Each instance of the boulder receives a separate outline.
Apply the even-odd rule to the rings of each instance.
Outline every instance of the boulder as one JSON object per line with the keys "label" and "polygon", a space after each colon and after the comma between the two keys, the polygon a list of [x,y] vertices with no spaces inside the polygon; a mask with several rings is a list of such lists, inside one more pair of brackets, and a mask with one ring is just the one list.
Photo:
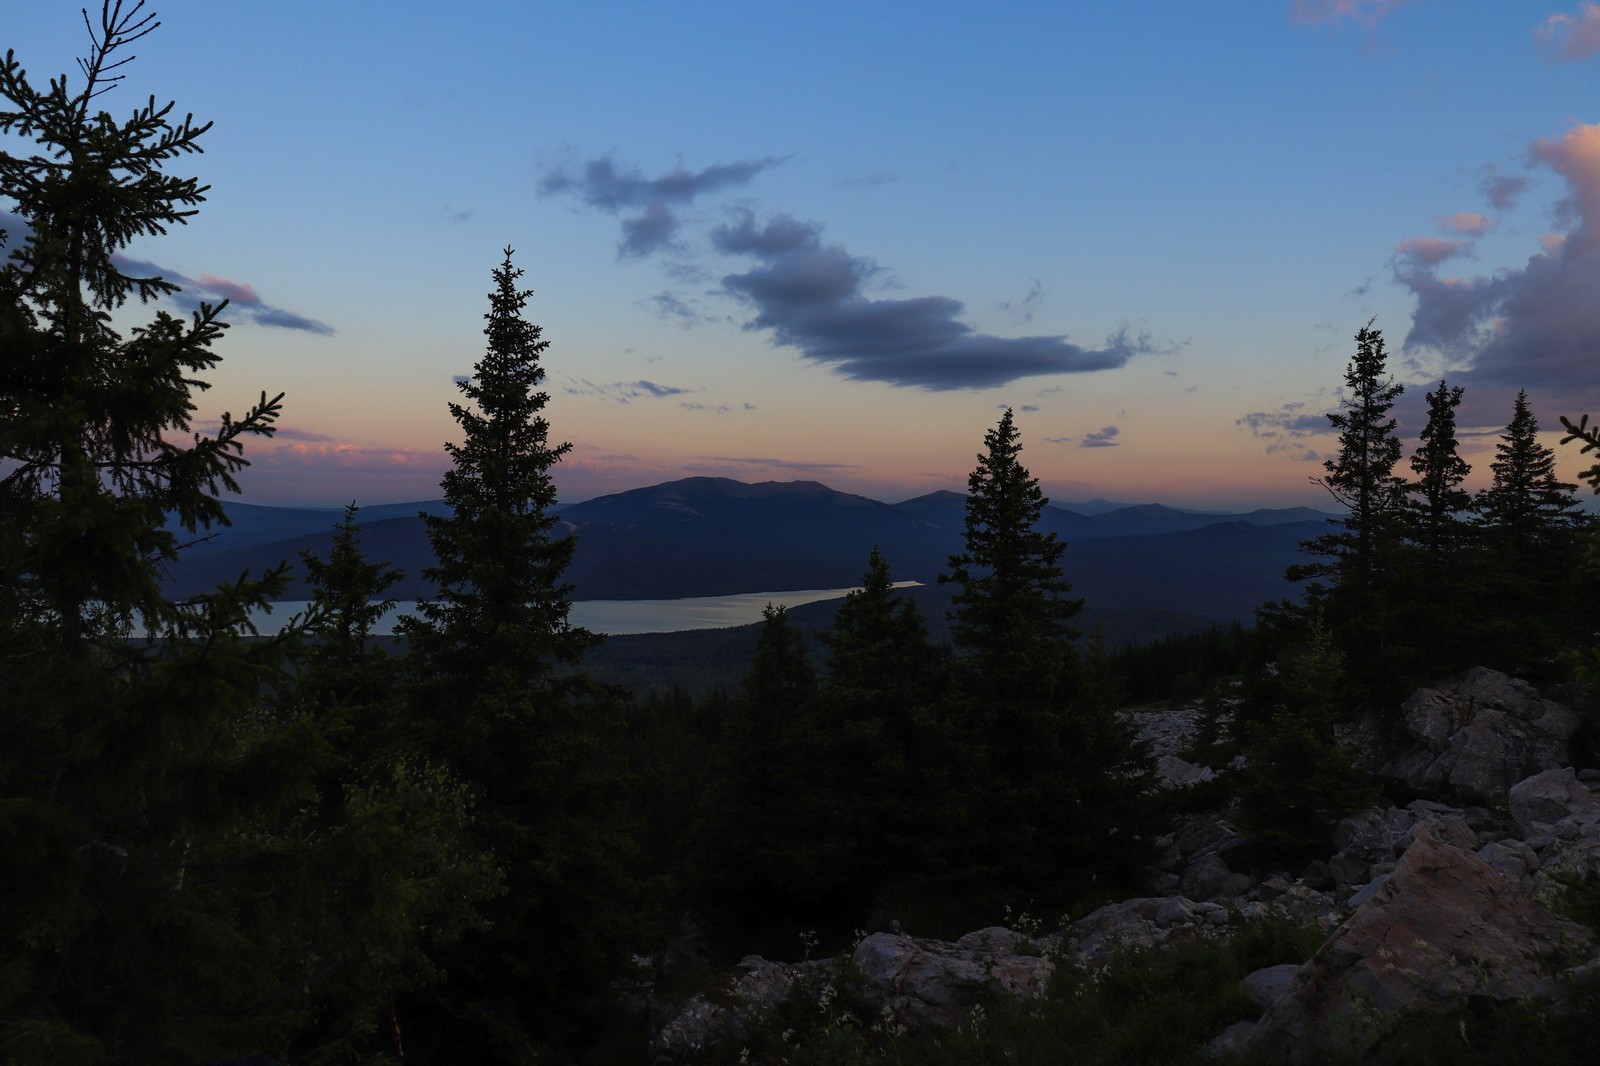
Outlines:
{"label": "boulder", "polygon": [[1159,786],[1165,789],[1180,789],[1214,780],[1216,776],[1215,771],[1207,767],[1196,765],[1176,756],[1166,755],[1157,759],[1156,770]]}
{"label": "boulder", "polygon": [[792,964],[770,961],[758,956],[746,956],[726,977],[716,993],[696,995],[674,1012],[670,1019],[656,1029],[651,1042],[652,1056],[663,1061],[691,1061],[717,1042],[740,1030],[754,1014],[777,1005],[787,999],[796,980],[805,975],[832,972],[833,962],[825,961]]}
{"label": "boulder", "polygon": [[1199,857],[1186,868],[1180,879],[1180,887],[1183,894],[1193,899],[1213,901],[1232,899],[1249,892],[1255,884],[1248,875],[1234,872],[1217,854],[1206,854]]}
{"label": "boulder", "polygon": [[1256,1005],[1264,1010],[1271,1007],[1288,989],[1301,970],[1301,965],[1287,963],[1267,967],[1253,972],[1245,977],[1242,982],[1245,993]]}
{"label": "boulder", "polygon": [[1509,791],[1508,808],[1512,819],[1525,836],[1533,833],[1538,822],[1550,826],[1571,819],[1574,824],[1594,825],[1600,822],[1600,800],[1577,776],[1570,767],[1546,770],[1518,782]]}
{"label": "boulder", "polygon": [[898,1020],[911,1024],[953,1025],[963,1019],[989,988],[996,988],[1020,997],[1042,992],[1053,970],[1053,963],[1014,931],[996,927],[967,934],[954,943],[879,932],[864,938],[854,951],[853,962],[865,980],[868,996],[878,1005],[891,1011]]}
{"label": "boulder", "polygon": [[1580,723],[1571,707],[1541,697],[1528,683],[1489,669],[1475,668],[1441,687],[1419,689],[1401,706],[1401,722],[1407,744],[1381,761],[1379,772],[1417,792],[1446,792],[1492,804],[1504,801],[1511,785],[1531,775],[1567,764],[1570,743]]}
{"label": "boulder", "polygon": [[1550,976],[1592,954],[1588,931],[1537,906],[1511,881],[1480,858],[1452,842],[1449,828],[1434,824],[1422,827],[1390,876],[1328,939],[1249,1034],[1249,1050],[1268,1063],[1309,1063],[1323,1061],[1335,1046],[1360,1052],[1374,1045],[1410,1011],[1449,1011],[1468,996],[1509,1001],[1533,995]]}
{"label": "boulder", "polygon": [[1228,910],[1222,906],[1181,896],[1168,897],[1142,897],[1105,905],[1073,923],[1066,933],[1069,957],[1076,965],[1097,967],[1123,948],[1144,949],[1226,935],[1228,928]]}

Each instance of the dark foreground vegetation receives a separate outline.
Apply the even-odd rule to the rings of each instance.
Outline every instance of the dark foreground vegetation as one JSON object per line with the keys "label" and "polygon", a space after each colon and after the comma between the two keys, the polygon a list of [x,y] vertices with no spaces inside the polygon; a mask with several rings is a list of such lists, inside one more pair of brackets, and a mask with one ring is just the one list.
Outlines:
{"label": "dark foreground vegetation", "polygon": [[[557,535],[551,470],[565,452],[545,421],[541,340],[509,249],[492,276],[484,353],[450,409],[460,429],[442,489],[451,514],[427,518],[438,594],[405,629],[403,656],[368,638],[397,572],[364,556],[352,512],[327,557],[302,560],[317,605],[303,623],[267,640],[251,636],[246,613],[282,590],[287,565],[178,600],[160,582],[185,541],[221,519],[251,435],[270,434],[282,403],[266,396],[210,434],[193,429],[194,402],[225,329],[219,304],[119,333],[111,314],[178,290],[119,256],[130,241],[187,221],[206,189],[163,168],[195,151],[207,127],[150,102],[121,122],[98,110],[131,44],[153,27],[141,4],[106,4],[75,90],[62,77],[40,91],[9,52],[0,68],[0,130],[37,143],[36,155],[0,154],[0,188],[25,226],[6,234],[0,281],[0,1017],[0,1060],[57,1063],[209,1063],[259,1055],[284,1063],[643,1061],[644,1023],[622,1006],[639,954],[658,959],[658,992],[694,992],[721,962],[755,951],[785,953],[809,930],[823,952],[893,921],[932,935],[993,923],[1011,905],[1071,913],[1137,889],[1164,812],[1150,790],[1149,757],[1117,710],[1127,703],[1198,696],[1226,677],[1248,770],[1237,784],[1239,819],[1265,851],[1293,855],[1372,792],[1333,738],[1352,710],[1417,679],[1479,663],[1549,678],[1572,668],[1591,536],[1519,399],[1485,494],[1467,497],[1452,422],[1460,392],[1441,383],[1405,481],[1379,333],[1361,331],[1324,483],[1350,514],[1308,546],[1311,595],[1267,610],[1260,624],[1116,651],[1080,633],[1061,540],[1036,528],[1045,499],[1024,465],[1011,411],[986,435],[968,486],[964,550],[948,559],[949,641],[935,641],[916,603],[893,594],[891,560],[862,545],[863,584],[812,639],[781,608],[770,609],[737,685],[631,693],[582,671],[597,638],[568,622],[572,539]],[[1063,980],[1048,999],[910,1049],[892,1029],[831,1030],[801,1062],[899,1055],[907,1061],[1183,1061],[1189,1034],[1227,1013],[1230,974],[1310,950],[1295,929],[1260,929],[1220,949],[1122,961],[1092,989]]]}

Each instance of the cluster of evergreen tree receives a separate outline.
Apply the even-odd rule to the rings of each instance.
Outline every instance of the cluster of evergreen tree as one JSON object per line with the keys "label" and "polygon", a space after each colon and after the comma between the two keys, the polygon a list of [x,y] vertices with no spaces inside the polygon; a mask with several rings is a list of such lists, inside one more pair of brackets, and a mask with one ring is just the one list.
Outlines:
{"label": "cluster of evergreen tree", "polygon": [[[1131,881],[1141,865],[1148,768],[1130,732],[1117,718],[1103,652],[1080,656],[1070,620],[1079,607],[1059,567],[1065,544],[1036,528],[1045,499],[1019,458],[1019,436],[1010,411],[988,435],[969,485],[966,551],[952,558],[946,579],[957,584],[951,648],[932,644],[914,598],[896,596],[888,561],[874,548],[860,589],[847,596],[822,640],[822,669],[804,636],[780,608],[769,608],[753,667],[737,692],[695,713],[679,696],[671,716],[704,729],[700,743],[685,750],[684,780],[694,780],[701,813],[685,826],[678,884],[686,910],[716,917],[720,944],[751,937],[793,938],[796,929],[823,928],[845,933],[894,915],[930,926],[990,920],[1008,904],[1062,905]],[[742,942],[782,952],[784,943]]]}
{"label": "cluster of evergreen tree", "polygon": [[1455,415],[1464,391],[1443,381],[1427,395],[1428,415],[1409,463],[1410,479],[1398,472],[1403,448],[1391,410],[1404,388],[1389,376],[1383,334],[1369,324],[1356,334],[1356,354],[1346,369],[1343,407],[1327,416],[1339,435],[1339,449],[1318,481],[1347,512],[1330,531],[1301,546],[1317,560],[1290,569],[1290,578],[1312,580],[1307,600],[1346,657],[1348,670],[1377,696],[1472,665],[1487,665],[1534,677],[1548,676],[1555,664],[1550,650],[1565,645],[1563,615],[1587,599],[1587,587],[1574,579],[1592,526],[1574,498],[1575,485],[1558,479],[1553,450],[1538,441],[1539,425],[1521,391],[1491,463],[1492,483],[1474,495],[1462,487],[1471,469],[1459,452]]}
{"label": "cluster of evergreen tree", "polygon": [[61,76],[40,92],[10,52],[0,66],[0,131],[38,146],[31,155],[0,151],[0,189],[25,225],[0,243],[0,903],[0,1059],[57,1062],[206,1062],[262,1051],[287,1061],[528,1062],[566,1056],[615,1022],[615,994],[632,952],[662,949],[704,927],[740,951],[764,928],[849,927],[905,914],[992,921],[1004,904],[1055,904],[1110,887],[1138,870],[1148,765],[1119,720],[1103,651],[1077,652],[1061,541],[1036,529],[1045,498],[1024,466],[1011,412],[988,434],[970,483],[965,552],[952,558],[955,647],[934,646],[914,602],[896,597],[888,563],[877,551],[823,639],[824,667],[780,607],[769,610],[754,667],[737,691],[697,702],[678,695],[637,701],[574,670],[597,638],[569,622],[572,540],[557,529],[552,469],[570,446],[550,440],[540,338],[509,250],[492,277],[484,354],[449,408],[461,431],[443,485],[450,516],[428,518],[438,593],[403,630],[400,655],[371,635],[399,572],[364,555],[354,505],[344,514],[327,558],[303,557],[315,598],[310,613],[267,638],[249,620],[283,589],[287,565],[181,602],[163,593],[162,573],[186,543],[225,521],[249,436],[271,435],[283,397],[261,399],[208,435],[191,424],[224,328],[224,303],[119,332],[112,318],[179,289],[167,279],[131,274],[122,250],[191,217],[207,189],[163,169],[199,148],[207,128],[150,102],[119,123],[95,102],[118,83],[128,47],[155,27],[140,1],[104,0],[76,90]]}
{"label": "cluster of evergreen tree", "polygon": [[1553,450],[1543,445],[1525,392],[1519,393],[1491,465],[1492,481],[1475,495],[1463,487],[1471,467],[1460,454],[1455,415],[1465,391],[1444,381],[1426,395],[1428,415],[1410,459],[1410,479],[1398,472],[1404,449],[1391,411],[1404,388],[1389,376],[1383,335],[1369,323],[1356,334],[1356,353],[1347,367],[1341,409],[1328,415],[1340,447],[1317,480],[1347,512],[1330,531],[1301,545],[1312,559],[1289,569],[1290,579],[1310,579],[1304,603],[1269,605],[1258,617],[1258,666],[1216,699],[1232,718],[1234,744],[1219,761],[1242,751],[1246,766],[1232,781],[1240,826],[1279,857],[1321,848],[1340,817],[1370,801],[1376,786],[1363,778],[1339,732],[1365,707],[1394,705],[1415,686],[1478,664],[1541,680],[1564,672],[1574,633],[1569,619],[1590,599],[1592,580],[1581,576],[1594,529],[1572,495],[1576,487],[1557,478]]}

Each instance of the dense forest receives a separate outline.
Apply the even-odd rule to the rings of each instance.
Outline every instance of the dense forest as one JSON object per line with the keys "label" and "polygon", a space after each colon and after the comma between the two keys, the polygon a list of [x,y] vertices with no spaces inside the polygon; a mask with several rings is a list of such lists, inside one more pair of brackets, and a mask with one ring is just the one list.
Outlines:
{"label": "dense forest", "polygon": [[[1468,494],[1453,418],[1463,390],[1440,381],[1405,474],[1382,333],[1362,327],[1332,422],[1340,444],[1320,480],[1347,515],[1305,546],[1306,596],[1265,606],[1256,624],[1115,649],[1079,631],[1066,543],[1036,528],[1045,501],[1009,409],[983,438],[968,485],[964,550],[948,559],[949,642],[934,642],[916,605],[893,590],[893,560],[861,545],[862,584],[814,637],[779,608],[769,609],[745,677],[703,693],[602,684],[582,668],[599,638],[569,622],[572,539],[557,534],[552,471],[567,450],[545,417],[543,341],[510,248],[492,271],[483,354],[449,406],[459,432],[442,486],[449,513],[426,518],[438,593],[403,630],[403,653],[369,633],[399,573],[363,552],[352,508],[331,549],[181,600],[162,590],[163,570],[223,515],[256,437],[271,434],[283,400],[267,396],[211,433],[195,428],[195,403],[225,335],[222,304],[120,330],[113,321],[178,290],[169,280],[134,274],[122,250],[193,216],[207,189],[166,170],[198,150],[209,127],[152,100],[119,121],[97,108],[151,16],[108,1],[73,89],[64,75],[41,90],[9,51],[0,67],[0,190],[25,228],[0,234],[0,1025],[0,1060],[50,1063],[413,1062],[644,1061],[644,1023],[623,1001],[641,978],[671,996],[746,953],[832,948],[895,922],[933,935],[988,925],[1014,905],[1067,914],[1139,889],[1167,802],[1152,790],[1150,756],[1120,708],[1186,698],[1231,701],[1236,746],[1205,755],[1221,767],[1242,753],[1248,769],[1231,779],[1241,824],[1265,852],[1295,854],[1373,792],[1335,740],[1341,722],[1418,682],[1478,664],[1544,680],[1593,674],[1594,531],[1519,396],[1482,493]],[[254,634],[248,612],[277,594],[291,565],[304,568],[315,608],[279,635]],[[1586,420],[1567,429],[1589,451],[1600,444]]]}

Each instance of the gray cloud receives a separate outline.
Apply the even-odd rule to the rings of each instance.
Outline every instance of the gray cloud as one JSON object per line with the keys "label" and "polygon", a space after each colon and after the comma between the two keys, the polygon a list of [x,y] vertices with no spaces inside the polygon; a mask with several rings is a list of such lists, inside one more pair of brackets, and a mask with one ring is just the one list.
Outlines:
{"label": "gray cloud", "polygon": [[1409,352],[1423,348],[1443,355],[1466,370],[1451,374],[1452,381],[1502,394],[1525,387],[1543,410],[1591,409],[1600,404],[1600,384],[1593,372],[1600,342],[1600,216],[1600,126],[1576,126],[1558,140],[1539,140],[1529,147],[1531,162],[1551,169],[1566,181],[1570,194],[1560,215],[1567,223],[1567,232],[1546,236],[1539,251],[1521,267],[1470,277],[1442,277],[1435,266],[1421,262],[1395,262],[1395,278],[1415,299],[1411,325],[1403,346]]}
{"label": "gray cloud", "polygon": [[678,220],[670,208],[662,203],[650,203],[639,217],[622,219],[623,238],[619,243],[619,253],[626,257],[643,257],[670,245],[678,230]]}
{"label": "gray cloud", "polygon": [[1000,302],[999,307],[1002,311],[1015,312],[1018,322],[1025,324],[1031,322],[1035,312],[1042,302],[1043,296],[1043,289],[1042,284],[1038,278],[1034,278],[1027,293],[1020,300]]}
{"label": "gray cloud", "polygon": [[666,398],[695,393],[695,389],[665,385],[642,379],[630,382],[617,382],[606,384],[595,383],[584,379],[572,379],[562,385],[563,392],[569,395],[594,395],[624,406],[635,399]]}
{"label": "gray cloud", "polygon": [[723,277],[723,288],[757,312],[744,328],[772,331],[774,344],[798,348],[805,358],[828,365],[844,377],[939,390],[995,387],[1028,376],[1084,372],[1121,367],[1134,355],[1154,350],[1147,337],[1131,337],[1125,329],[1111,336],[1101,349],[1086,349],[1057,336],[1003,338],[979,334],[959,319],[965,305],[943,295],[901,299],[871,299],[860,293],[864,282],[881,272],[874,262],[821,242],[821,226],[780,215],[759,227],[748,212],[735,222],[717,227],[711,235],[714,247],[727,254],[746,254],[761,261],[755,269]]}
{"label": "gray cloud", "polygon": [[186,311],[197,310],[202,302],[217,303],[225,299],[233,313],[260,326],[297,330],[322,335],[334,335],[334,329],[319,321],[265,303],[251,285],[207,274],[192,278],[150,262],[114,253],[112,260],[118,270],[135,277],[160,277],[183,288],[169,297],[174,304]]}
{"label": "gray cloud", "polygon": [[1507,175],[1499,173],[1498,167],[1490,164],[1481,169],[1486,173],[1481,185],[1481,190],[1487,202],[1497,210],[1504,211],[1514,208],[1530,185],[1530,179],[1524,175]]}
{"label": "gray cloud", "polygon": [[670,246],[680,226],[676,209],[690,204],[699,197],[746,185],[760,172],[784,161],[779,156],[714,165],[695,172],[681,167],[650,179],[634,168],[620,167],[609,155],[590,160],[577,175],[560,165],[547,171],[537,185],[542,195],[573,195],[588,206],[610,214],[631,213],[621,221],[623,236],[618,246],[619,257],[644,257]]}
{"label": "gray cloud", "polygon": [[698,402],[689,402],[685,401],[678,405],[685,410],[697,413],[707,413],[721,415],[729,413],[732,409],[728,403],[710,404]]}
{"label": "gray cloud", "polygon": [[663,321],[675,321],[685,330],[711,318],[700,312],[690,303],[674,292],[664,290],[656,295],[644,301],[650,308],[655,317]]}
{"label": "gray cloud", "polygon": [[1089,448],[1117,447],[1120,443],[1115,440],[1120,431],[1116,425],[1108,425],[1099,430],[1091,431],[1086,434],[1080,443],[1080,447]]}
{"label": "gray cloud", "polygon": [[1298,401],[1285,404],[1276,411],[1259,411],[1246,414],[1236,420],[1236,425],[1249,430],[1252,436],[1267,441],[1266,454],[1274,454],[1291,449],[1305,451],[1302,442],[1305,437],[1332,432],[1325,412],[1307,412],[1308,404]]}

